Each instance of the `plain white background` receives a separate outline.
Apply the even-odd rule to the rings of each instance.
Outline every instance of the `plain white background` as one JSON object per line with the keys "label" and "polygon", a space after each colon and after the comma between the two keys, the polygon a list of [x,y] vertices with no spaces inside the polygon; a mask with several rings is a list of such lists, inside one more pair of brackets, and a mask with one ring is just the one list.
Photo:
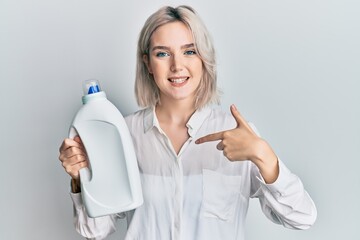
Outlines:
{"label": "plain white background", "polygon": [[[318,207],[318,220],[311,230],[301,231],[289,230],[268,221],[262,213],[257,200],[251,200],[247,224],[247,240],[292,239],[320,240],[358,239],[360,183],[359,171],[360,137],[360,56],[360,3],[354,0],[311,0],[295,1],[277,0],[205,1],[148,1],[52,0],[0,0],[0,124],[0,239],[13,240],[23,239],[34,240],[45,240],[82,239],[73,228],[72,207],[69,195],[69,179],[58,159],[58,148],[67,134],[72,118],[81,105],[82,83],[85,79],[94,78],[99,79],[110,100],[126,115],[138,109],[133,92],[136,45],[138,34],[146,18],[161,6],[169,5],[189,4],[197,10],[212,34],[217,51],[219,84],[224,93],[221,107],[226,110],[231,103],[235,103],[244,116],[255,124],[265,139],[269,141],[279,156],[293,172],[299,176]],[[123,239],[125,222],[118,222],[118,231],[108,239]]]}

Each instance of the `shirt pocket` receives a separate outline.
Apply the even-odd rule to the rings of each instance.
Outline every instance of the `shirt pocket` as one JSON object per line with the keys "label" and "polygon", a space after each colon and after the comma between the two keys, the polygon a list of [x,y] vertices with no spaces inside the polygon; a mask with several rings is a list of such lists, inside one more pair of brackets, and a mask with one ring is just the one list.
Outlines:
{"label": "shirt pocket", "polygon": [[237,204],[238,204],[240,195],[241,176],[230,176],[222,174],[212,170],[203,169],[203,189],[202,210],[202,214],[204,217],[215,218],[225,221],[232,222],[234,218]]}

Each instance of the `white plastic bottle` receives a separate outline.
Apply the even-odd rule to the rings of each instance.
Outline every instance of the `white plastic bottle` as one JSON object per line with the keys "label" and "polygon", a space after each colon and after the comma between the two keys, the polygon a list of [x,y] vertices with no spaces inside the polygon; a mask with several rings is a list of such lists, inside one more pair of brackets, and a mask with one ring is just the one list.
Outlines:
{"label": "white plastic bottle", "polygon": [[143,203],[143,199],[140,178],[136,156],[131,136],[124,119],[122,115],[119,111],[111,102],[107,100],[105,92],[101,91],[99,84],[97,80],[87,80],[84,84],[84,95],[82,99],[84,105],[80,109],[76,115],[70,128],[69,137],[72,138],[79,135],[82,140],[88,156],[90,166],[80,170],[81,190],[82,198],[87,212],[90,217],[97,217],[122,212],[136,208]]}

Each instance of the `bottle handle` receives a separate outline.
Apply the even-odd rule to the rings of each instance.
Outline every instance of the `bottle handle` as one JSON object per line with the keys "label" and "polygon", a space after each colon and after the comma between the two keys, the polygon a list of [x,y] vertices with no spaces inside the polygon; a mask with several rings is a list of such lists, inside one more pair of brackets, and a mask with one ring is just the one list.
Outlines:
{"label": "bottle handle", "polygon": [[[91,178],[91,173],[89,168],[87,167],[85,167],[79,170],[80,178],[81,182],[89,182]],[[74,139],[75,136],[79,136],[82,137],[80,135],[73,126],[72,126],[69,131],[69,138]]]}

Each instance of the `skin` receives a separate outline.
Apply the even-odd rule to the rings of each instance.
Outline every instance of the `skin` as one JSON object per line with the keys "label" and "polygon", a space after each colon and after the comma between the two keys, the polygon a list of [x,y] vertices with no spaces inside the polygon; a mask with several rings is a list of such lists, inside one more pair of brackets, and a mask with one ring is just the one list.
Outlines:
{"label": "skin", "polygon": [[240,114],[235,105],[231,105],[230,110],[237,124],[235,128],[230,130],[214,133],[200,138],[196,140],[195,144],[201,144],[212,141],[220,141],[217,145],[217,149],[224,152],[222,153],[231,161],[241,161],[250,160],[258,167],[262,176],[266,183],[270,184],[276,181],[279,174],[278,159],[271,147],[266,141],[262,139],[253,131],[244,118]]}
{"label": "skin", "polygon": [[[161,26],[154,32],[151,38],[149,55],[144,55],[143,60],[147,67],[150,74],[152,74],[156,83],[160,90],[160,103],[156,106],[155,110],[160,126],[172,143],[174,151],[178,154],[182,146],[189,139],[188,130],[186,125],[192,114],[196,111],[195,107],[196,91],[202,79],[203,69],[202,61],[195,51],[194,41],[191,32],[186,25],[181,22],[172,22]],[[250,160],[258,167],[266,183],[273,183],[277,178],[279,174],[278,161],[277,157],[268,143],[256,135],[246,121],[241,115],[234,105],[231,105],[230,110],[237,124],[236,128],[207,135],[196,140],[195,144],[205,144],[211,141],[219,141],[217,148],[219,151],[223,151],[224,155],[231,161],[241,161]],[[89,165],[87,156],[83,145],[79,136],[72,139],[66,138],[59,149],[60,153],[59,158],[65,170],[71,177],[78,187],[80,182],[79,175],[79,170]]]}
{"label": "skin", "polygon": [[[161,127],[172,143],[175,152],[178,154],[182,146],[189,138],[186,124],[191,116],[195,111],[195,94],[201,80],[203,72],[202,61],[195,51],[194,42],[191,32],[186,25],[181,22],[172,22],[159,27],[153,34],[151,38],[149,55],[144,55],[143,59],[147,66],[149,73],[153,75],[155,81],[160,90],[160,102],[156,107],[155,111]],[[170,80],[180,81],[179,85]],[[186,78],[186,81],[182,82],[181,80]]]}
{"label": "skin", "polygon": [[60,147],[59,152],[60,152],[59,159],[62,163],[62,165],[67,173],[71,176],[71,178],[77,181],[79,180],[79,170],[84,167],[88,167],[88,161],[85,149],[79,136],[76,136],[74,139],[66,138],[62,143]]}

